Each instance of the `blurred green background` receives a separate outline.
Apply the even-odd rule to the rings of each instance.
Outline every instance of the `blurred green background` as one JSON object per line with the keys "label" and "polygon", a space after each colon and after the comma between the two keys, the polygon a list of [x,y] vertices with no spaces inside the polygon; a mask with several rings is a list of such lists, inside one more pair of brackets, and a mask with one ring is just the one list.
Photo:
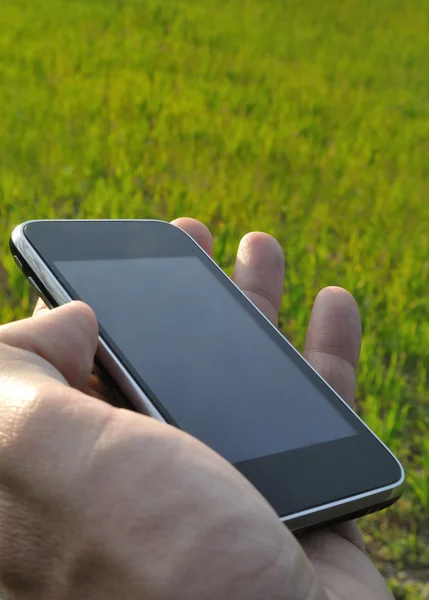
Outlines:
{"label": "blurred green background", "polygon": [[329,0],[323,3],[312,0],[54,0],[0,0],[0,321],[28,315],[34,299],[8,253],[8,237],[13,226],[26,219],[60,217],[103,218],[134,217],[171,219],[185,214],[205,221],[215,234],[215,256],[230,273],[239,238],[249,230],[264,230],[275,236],[285,249],[287,268],[281,326],[286,335],[301,349],[312,300],[323,285],[343,285],[355,295],[361,310],[364,334],[357,398],[364,418],[401,458],[408,471],[408,487],[402,500],[392,509],[361,521],[369,547],[398,599],[429,599],[429,297],[429,200],[429,5],[427,0]]}

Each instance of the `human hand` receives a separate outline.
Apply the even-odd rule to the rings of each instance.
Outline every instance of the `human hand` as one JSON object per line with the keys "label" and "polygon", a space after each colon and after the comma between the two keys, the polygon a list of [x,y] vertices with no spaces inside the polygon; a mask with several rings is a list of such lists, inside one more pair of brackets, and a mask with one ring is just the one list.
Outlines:
{"label": "human hand", "polygon": [[[115,409],[79,391],[87,389],[97,342],[95,317],[85,304],[75,303],[48,313],[39,310],[40,318],[11,324],[0,329],[0,580],[4,591],[16,598],[117,598],[121,591],[128,598],[162,599],[263,598],[278,599],[373,598],[379,600],[390,596],[381,577],[344,527],[305,536],[302,541],[314,563],[312,568],[300,546],[253,487],[226,462],[198,441],[175,429],[138,414]],[[308,358],[345,397],[354,388],[354,371],[343,362],[357,357],[359,342],[359,322],[355,305],[349,295],[336,289],[323,292],[316,302],[308,337]],[[267,316],[276,322],[283,280],[283,259],[278,245],[269,236],[254,234],[245,238],[238,256],[235,279]],[[212,240],[207,230],[195,221],[183,220],[175,223],[188,230],[208,252]],[[342,328],[344,338],[337,333]]]}

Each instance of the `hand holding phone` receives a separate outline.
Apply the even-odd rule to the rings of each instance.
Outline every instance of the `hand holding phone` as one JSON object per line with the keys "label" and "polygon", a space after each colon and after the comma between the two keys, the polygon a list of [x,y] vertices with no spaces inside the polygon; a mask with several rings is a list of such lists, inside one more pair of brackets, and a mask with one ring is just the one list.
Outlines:
{"label": "hand holding phone", "polygon": [[100,326],[100,364],[136,409],[191,433],[227,459],[266,497],[282,520],[292,529],[302,529],[374,510],[392,503],[399,495],[404,473],[398,461],[288,342],[194,242],[183,231],[166,223],[151,221],[51,221],[27,223],[17,229],[12,236],[12,250],[29,278],[53,306],[75,299],[83,299],[95,310]]}
{"label": "hand holding phone", "polygon": [[[94,314],[85,304],[72,303],[38,317],[0,327],[0,520],[0,591],[10,597],[25,597],[29,600],[57,600],[58,596],[116,600],[119,596],[134,599],[241,600],[325,599],[329,596],[379,600],[391,598],[380,575],[364,553],[355,545],[357,536],[346,538],[346,528],[306,535],[300,539],[314,565],[313,570],[302,549],[261,496],[228,463],[195,439],[172,427],[129,411],[118,411],[78,391],[86,388],[97,344],[97,328]],[[316,331],[320,316],[344,314],[344,328],[353,337],[345,294],[342,301],[327,293],[315,306],[312,330]],[[335,332],[329,327],[324,342],[335,342]],[[324,365],[333,374],[329,360]]]}

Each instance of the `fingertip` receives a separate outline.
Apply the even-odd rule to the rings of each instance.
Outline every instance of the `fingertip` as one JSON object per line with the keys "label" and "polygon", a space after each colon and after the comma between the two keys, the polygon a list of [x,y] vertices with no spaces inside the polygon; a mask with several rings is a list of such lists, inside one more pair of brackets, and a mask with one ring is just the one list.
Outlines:
{"label": "fingertip", "polygon": [[73,301],[51,310],[46,305],[42,298],[39,298],[37,302],[33,313],[33,317],[41,317],[52,318],[48,315],[59,315],[67,314],[68,318],[77,319],[80,321],[79,326],[92,340],[94,347],[96,347],[98,343],[98,324],[96,316],[92,308],[82,301]]}
{"label": "fingertip", "polygon": [[284,284],[284,255],[281,246],[272,236],[263,232],[256,231],[247,234],[242,238],[238,249],[237,258],[232,277],[234,281],[247,296],[272,323],[277,324]]}
{"label": "fingertip", "polygon": [[325,352],[335,352],[356,367],[359,359],[361,339],[361,322],[359,308],[355,299],[351,293],[339,286],[329,286],[324,288],[318,293],[314,302],[307,337],[306,347],[310,350],[315,349]]}
{"label": "fingertip", "polygon": [[81,389],[86,385],[93,367],[93,363],[98,344],[98,323],[94,312],[89,305],[81,301],[73,301],[42,314],[36,321],[32,333],[32,342],[33,350],[55,366],[72,386]]}
{"label": "fingertip", "polygon": [[[77,325],[80,329],[92,342],[95,351],[98,344],[98,338],[99,330],[97,318],[93,309],[87,304],[79,300],[75,301],[72,301],[54,310],[55,311],[61,311],[61,314],[65,313],[65,314],[69,313],[67,316],[75,321],[75,326]],[[51,314],[54,311],[50,311]]]}
{"label": "fingertip", "polygon": [[244,256],[244,257],[256,254],[256,256],[261,256],[261,259],[265,259],[266,256],[269,256],[271,262],[276,263],[283,268],[284,266],[284,252],[282,247],[276,239],[271,235],[267,233],[259,231],[253,231],[244,235],[240,242],[239,247]]}
{"label": "fingertip", "polygon": [[213,252],[213,237],[208,227],[203,223],[196,219],[188,217],[181,217],[183,218],[178,218],[172,221],[171,224],[181,229],[191,236],[194,240],[205,252],[211,256]]}
{"label": "fingertip", "polygon": [[62,308],[74,311],[81,318],[89,321],[93,326],[97,326],[97,321],[94,310],[86,303],[80,300],[74,300],[66,304],[61,307]]}
{"label": "fingertip", "polygon": [[358,306],[354,297],[349,291],[342,287],[333,285],[331,286],[327,286],[321,289],[317,295],[315,300],[322,299],[327,295],[331,298],[335,298],[340,302],[347,302],[354,305],[357,310]]}
{"label": "fingertip", "polygon": [[361,327],[360,312],[359,307],[353,295],[347,290],[339,286],[328,286],[319,291],[316,297],[314,304],[321,305],[329,307],[329,312],[333,312],[337,311],[341,314],[347,315],[348,319],[354,321],[356,326],[360,329]]}

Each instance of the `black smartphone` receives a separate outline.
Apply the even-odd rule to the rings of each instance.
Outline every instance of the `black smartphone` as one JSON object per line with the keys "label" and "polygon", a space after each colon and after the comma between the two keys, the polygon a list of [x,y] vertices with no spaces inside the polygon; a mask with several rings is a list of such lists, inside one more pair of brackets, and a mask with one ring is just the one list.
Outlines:
{"label": "black smartphone", "polygon": [[100,340],[97,362],[102,372],[114,382],[129,407],[180,428],[199,439],[232,463],[266,498],[290,529],[301,530],[369,513],[392,504],[400,495],[404,479],[403,467],[391,452],[250,301],[188,234],[169,223],[151,220],[52,220],[25,222],[12,232],[10,247],[16,261],[32,285],[51,308],[79,298],[94,308],[100,327]]}

